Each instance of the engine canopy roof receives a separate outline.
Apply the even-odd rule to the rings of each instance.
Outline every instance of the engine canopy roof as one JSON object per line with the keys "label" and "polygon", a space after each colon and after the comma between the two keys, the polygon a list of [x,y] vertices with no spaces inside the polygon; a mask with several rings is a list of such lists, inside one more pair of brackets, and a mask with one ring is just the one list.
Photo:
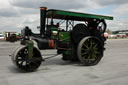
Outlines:
{"label": "engine canopy roof", "polygon": [[70,20],[82,21],[96,19],[100,19],[113,20],[113,17],[111,16],[98,15],[94,14],[84,13],[77,12],[67,11],[54,9],[50,9],[48,10],[47,11],[46,16],[47,18],[51,18],[52,16],[53,19],[57,19]]}

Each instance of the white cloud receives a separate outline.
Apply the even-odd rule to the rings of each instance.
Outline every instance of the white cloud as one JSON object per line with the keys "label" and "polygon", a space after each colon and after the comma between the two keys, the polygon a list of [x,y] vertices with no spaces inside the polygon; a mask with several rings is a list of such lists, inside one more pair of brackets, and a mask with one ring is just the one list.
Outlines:
{"label": "white cloud", "polygon": [[95,0],[95,2],[103,6],[106,5],[117,5],[124,4],[128,3],[128,0]]}
{"label": "white cloud", "polygon": [[124,4],[120,6],[116,9],[113,11],[115,15],[120,16],[128,16],[128,8],[127,10],[128,6],[128,2],[127,4]]}
{"label": "white cloud", "polygon": [[0,5],[1,3],[0,9],[5,8],[11,7],[10,2],[9,4],[9,0],[0,0]]}
{"label": "white cloud", "polygon": [[[122,4],[118,6],[118,7],[113,10],[114,19],[115,19],[113,23],[112,23],[115,31],[115,29],[122,30],[126,30],[124,29],[128,30],[128,15],[127,17],[128,13],[127,7],[128,9],[128,3],[124,3],[126,4]],[[128,2],[128,1],[127,0],[127,2]]]}
{"label": "white cloud", "polygon": [[[74,1],[70,0],[52,0],[54,1],[50,0],[30,0],[32,1],[26,0],[12,0],[10,3],[15,6],[27,8],[35,8],[36,9],[40,7],[41,6],[46,6],[50,8],[54,8],[65,9],[70,9],[74,8],[75,9],[84,7],[85,4],[87,2],[83,1],[85,0],[72,0]],[[85,3],[82,3],[82,2],[86,2]]]}
{"label": "white cloud", "polygon": [[[124,29],[127,27],[128,19],[127,17],[128,13],[128,9],[127,11],[128,5],[128,1],[126,0],[52,0],[54,1],[50,0],[1,0],[0,3],[1,7],[0,8],[0,24],[1,22],[0,29],[4,30],[2,31],[9,30],[19,31],[22,28],[27,25],[34,29],[35,30],[38,25],[39,27],[40,23],[40,12],[39,7],[42,6],[46,6],[51,9],[57,9],[70,10],[80,12],[84,12],[88,13],[89,10],[100,10],[106,8],[104,7],[109,7],[115,5],[119,8],[109,9],[112,10],[112,15],[114,16],[114,20],[112,21],[107,21],[108,25],[108,29],[109,28],[113,30],[125,28]],[[103,13],[104,14],[108,15],[109,14]],[[110,10],[105,10],[108,11]]]}

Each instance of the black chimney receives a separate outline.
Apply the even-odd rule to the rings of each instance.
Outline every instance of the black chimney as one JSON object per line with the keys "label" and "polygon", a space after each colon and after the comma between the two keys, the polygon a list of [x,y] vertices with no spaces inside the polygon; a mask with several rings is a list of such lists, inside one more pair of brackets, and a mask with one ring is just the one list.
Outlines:
{"label": "black chimney", "polygon": [[41,36],[45,36],[45,28],[46,16],[46,9],[48,8],[44,7],[40,7],[40,34]]}

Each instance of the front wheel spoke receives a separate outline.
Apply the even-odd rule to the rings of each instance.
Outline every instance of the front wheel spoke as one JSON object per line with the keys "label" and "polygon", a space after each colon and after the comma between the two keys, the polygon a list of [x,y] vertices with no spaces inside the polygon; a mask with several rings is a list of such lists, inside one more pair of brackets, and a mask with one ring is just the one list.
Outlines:
{"label": "front wheel spoke", "polygon": [[31,62],[30,61],[26,61],[26,66],[28,66],[28,68],[31,64]]}
{"label": "front wheel spoke", "polygon": [[25,61],[27,60],[21,57],[19,58],[18,58],[14,61]]}
{"label": "front wheel spoke", "polygon": [[23,59],[16,59],[16,61],[23,61]]}
{"label": "front wheel spoke", "polygon": [[30,63],[27,65],[30,70],[32,67],[31,63]]}
{"label": "front wheel spoke", "polygon": [[29,62],[28,66],[29,64],[29,68],[37,67],[38,65],[38,61],[32,61],[30,62]]}
{"label": "front wheel spoke", "polygon": [[19,62],[20,65],[23,66],[23,62],[25,61],[23,61]]}
{"label": "front wheel spoke", "polygon": [[39,66],[38,62],[33,62],[34,66],[38,67]]}

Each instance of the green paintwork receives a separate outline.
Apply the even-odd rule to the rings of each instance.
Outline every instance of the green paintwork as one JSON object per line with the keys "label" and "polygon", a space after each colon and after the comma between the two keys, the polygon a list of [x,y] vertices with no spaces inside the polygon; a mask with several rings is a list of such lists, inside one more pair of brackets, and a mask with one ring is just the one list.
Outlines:
{"label": "green paintwork", "polygon": [[29,40],[28,43],[28,53],[29,59],[32,59],[33,54],[34,42],[31,40]]}
{"label": "green paintwork", "polygon": [[71,37],[70,39],[71,35],[70,37],[70,32],[59,32],[59,40],[61,40],[65,42],[71,42]]}
{"label": "green paintwork", "polygon": [[56,11],[56,15],[57,14],[68,16],[72,16],[81,17],[90,18],[103,19],[113,20],[113,17],[105,16],[98,15],[90,14],[78,13],[65,11]]}
{"label": "green paintwork", "polygon": [[70,55],[71,54],[71,50],[66,50],[65,53],[66,55]]}
{"label": "green paintwork", "polygon": [[[51,29],[52,33],[51,37],[52,39],[56,39],[57,37],[58,32],[58,28],[56,27],[52,27]],[[56,32],[56,34],[55,34],[52,32]]]}
{"label": "green paintwork", "polygon": [[47,16],[49,19],[52,15],[54,17],[52,18],[61,19],[67,19],[71,20],[69,19],[74,20],[78,20],[82,21],[88,19],[100,19],[113,20],[113,17],[111,16],[98,15],[94,14],[82,13],[77,12],[67,11],[60,10],[50,9],[52,10],[48,10],[47,12]]}
{"label": "green paintwork", "polygon": [[54,31],[58,31],[58,28],[54,27],[52,27],[51,30]]}

